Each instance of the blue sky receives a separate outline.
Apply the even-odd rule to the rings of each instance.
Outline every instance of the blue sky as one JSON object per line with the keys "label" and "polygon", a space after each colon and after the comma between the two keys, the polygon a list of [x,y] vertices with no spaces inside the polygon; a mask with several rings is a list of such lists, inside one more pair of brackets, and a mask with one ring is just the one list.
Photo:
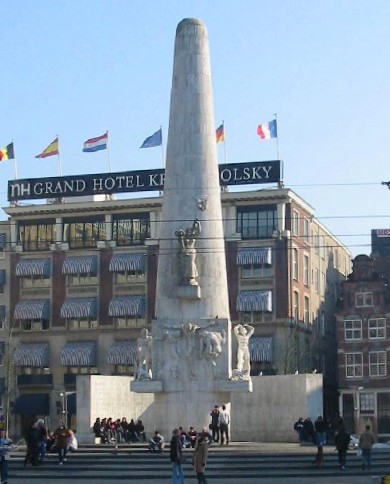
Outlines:
{"label": "blue sky", "polygon": [[[112,171],[160,168],[162,163],[160,148],[139,150],[142,141],[162,126],[166,145],[175,30],[180,20],[187,17],[200,18],[208,28],[211,56],[216,126],[225,120],[227,162],[276,159],[276,141],[261,141],[256,132],[257,125],[278,115],[279,151],[284,164],[284,183],[315,208],[317,217],[350,248],[353,254],[370,253],[370,232],[372,228],[390,228],[390,191],[380,183],[390,179],[389,155],[390,73],[388,50],[390,43],[390,1],[330,0],[326,1],[290,0],[263,1],[175,0],[2,0],[0,5],[2,69],[0,80],[2,115],[0,119],[0,147],[14,140],[19,178],[57,176],[59,172],[57,157],[34,159],[58,134],[60,138],[61,162],[64,175],[109,171],[107,153],[83,154],[82,143],[88,138],[110,131]],[[0,206],[7,206],[7,181],[14,177],[14,163],[9,161],[0,164]],[[218,145],[220,163],[224,161],[223,145]],[[0,220],[7,216],[1,210]]]}

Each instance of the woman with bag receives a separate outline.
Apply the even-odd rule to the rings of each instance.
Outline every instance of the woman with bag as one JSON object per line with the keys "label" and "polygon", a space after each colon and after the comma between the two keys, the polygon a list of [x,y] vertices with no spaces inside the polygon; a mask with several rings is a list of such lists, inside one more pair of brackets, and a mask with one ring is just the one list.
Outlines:
{"label": "woman with bag", "polygon": [[172,464],[172,484],[185,484],[185,479],[182,466],[183,459],[182,450],[182,444],[180,438],[180,432],[177,428],[173,430],[170,445],[170,457]]}
{"label": "woman with bag", "polygon": [[193,458],[193,464],[194,470],[197,476],[198,484],[208,484],[204,473],[207,462],[208,452],[208,442],[204,435],[200,434],[198,438]]}

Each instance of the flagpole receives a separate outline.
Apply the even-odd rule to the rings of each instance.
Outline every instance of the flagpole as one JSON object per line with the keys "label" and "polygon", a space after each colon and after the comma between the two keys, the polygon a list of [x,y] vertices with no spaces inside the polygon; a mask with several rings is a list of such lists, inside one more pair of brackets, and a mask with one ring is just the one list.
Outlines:
{"label": "flagpole", "polygon": [[63,177],[62,176],[62,168],[60,152],[60,148],[59,135],[57,135],[58,151],[58,160],[59,172],[59,176]]}
{"label": "flagpole", "polygon": [[160,124],[161,136],[161,148],[162,164],[163,168],[165,168],[164,150],[163,140],[162,131],[162,127]]}
{"label": "flagpole", "polygon": [[224,144],[223,142],[224,148],[224,161],[225,165],[227,163],[227,159],[226,144],[226,140],[225,123],[223,119],[222,123],[223,127],[224,139]]}
{"label": "flagpole", "polygon": [[109,173],[112,173],[111,154],[110,145],[109,137],[109,133],[108,130],[106,131],[107,137],[107,147],[108,159]]}
{"label": "flagpole", "polygon": [[13,147],[14,153],[14,179],[17,180],[18,175],[17,164],[15,148],[14,140],[12,140]]}
{"label": "flagpole", "polygon": [[279,160],[279,143],[278,128],[277,117],[277,113],[275,113],[274,116],[276,124],[277,131],[276,142],[276,146],[277,160]]}

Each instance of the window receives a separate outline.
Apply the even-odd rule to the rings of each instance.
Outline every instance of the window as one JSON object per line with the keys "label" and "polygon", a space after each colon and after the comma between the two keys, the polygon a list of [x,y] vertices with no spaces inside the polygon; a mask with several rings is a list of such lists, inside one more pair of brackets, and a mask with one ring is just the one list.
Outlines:
{"label": "window", "polygon": [[68,329],[71,330],[80,330],[97,329],[98,327],[98,322],[96,319],[90,318],[69,318],[68,321]]}
{"label": "window", "polygon": [[358,307],[364,307],[373,306],[373,296],[372,292],[362,292],[360,293],[356,293],[355,296],[355,306]]}
{"label": "window", "polygon": [[241,324],[250,324],[261,323],[269,320],[270,317],[262,311],[240,311],[239,314],[239,319]]}
{"label": "window", "polygon": [[296,323],[299,319],[299,293],[296,291],[294,291],[293,296],[293,317]]}
{"label": "window", "polygon": [[314,280],[315,292],[318,293],[319,293],[320,289],[319,270],[318,269],[315,269],[314,274]]}
{"label": "window", "polygon": [[33,251],[48,250],[55,241],[55,220],[50,219],[33,222],[31,221],[18,223],[18,244],[22,246],[24,251]]}
{"label": "window", "polygon": [[241,278],[252,278],[267,277],[271,277],[273,274],[273,268],[270,266],[266,264],[256,265],[258,264],[252,264],[250,265],[245,265],[241,266]]}
{"label": "window", "polygon": [[326,277],[324,272],[321,272],[320,290],[321,297],[322,295],[323,297],[325,293],[326,283]]}
{"label": "window", "polygon": [[374,377],[377,376],[384,376],[387,374],[386,367],[386,352],[384,351],[379,351],[377,352],[370,352],[369,355],[369,374]]}
{"label": "window", "polygon": [[135,375],[135,366],[131,365],[115,365],[113,371],[112,375],[122,375],[131,376]]}
{"label": "window", "polygon": [[310,322],[310,302],[309,297],[305,296],[304,299],[304,322],[307,324],[311,323]]}
{"label": "window", "polygon": [[30,276],[26,276],[20,277],[20,287],[25,289],[28,288],[34,288],[47,287],[51,285],[51,278],[44,275],[32,275]]}
{"label": "window", "polygon": [[112,236],[114,241],[116,242],[118,246],[142,245],[146,238],[150,237],[150,217],[149,213],[135,213],[137,214],[118,215],[113,217],[113,232]]}
{"label": "window", "polygon": [[297,281],[298,281],[299,277],[299,254],[298,249],[294,248],[292,250],[293,262],[292,260],[293,266],[293,279]]}
{"label": "window", "polygon": [[303,221],[303,239],[306,243],[310,243],[310,222],[308,219],[304,218]]}
{"label": "window", "polygon": [[319,249],[318,244],[318,233],[314,233],[313,231],[312,242],[313,240],[314,249],[315,253],[318,253]]}
{"label": "window", "polygon": [[145,278],[146,276],[144,270],[132,270],[134,271],[130,271],[116,272],[114,274],[114,282],[119,285],[122,284],[134,283],[139,282],[145,282]]}
{"label": "window", "polygon": [[237,226],[236,231],[241,234],[243,239],[271,238],[274,231],[278,230],[277,210],[275,205],[268,206],[264,205],[262,206],[255,206],[237,207]]}
{"label": "window", "polygon": [[309,257],[306,255],[304,255],[304,259],[303,260],[304,264],[303,271],[303,282],[305,286],[309,286]]}
{"label": "window", "polygon": [[104,220],[104,216],[93,217],[74,219],[64,219],[63,230],[63,241],[68,242],[70,249],[84,247],[84,248],[91,247],[97,247],[97,242],[106,240],[106,225]]}
{"label": "window", "polygon": [[345,320],[344,323],[344,336],[345,340],[361,340],[362,338],[362,320]]}
{"label": "window", "polygon": [[71,274],[67,275],[67,285],[70,286],[80,286],[97,285],[98,278],[96,274]]}
{"label": "window", "polygon": [[74,366],[70,367],[67,367],[67,373],[70,374],[98,374],[98,372],[97,367],[86,367],[82,366],[78,367],[72,367]]}
{"label": "window", "polygon": [[295,236],[299,236],[299,213],[295,210],[293,210],[292,215],[292,234]]}
{"label": "window", "polygon": [[386,337],[386,322],[385,318],[378,318],[374,319],[374,318],[368,320],[368,335],[369,339],[382,339]]}
{"label": "window", "polygon": [[325,253],[324,237],[319,235],[319,252],[321,257],[324,258],[325,254]]}
{"label": "window", "polygon": [[36,332],[44,330],[44,331],[49,330],[50,327],[49,320],[45,319],[23,319],[21,325],[22,331],[32,331]]}
{"label": "window", "polygon": [[139,317],[138,318],[133,316],[124,316],[122,317],[116,317],[115,319],[117,328],[139,328],[143,327],[146,323],[146,319]]}
{"label": "window", "polygon": [[363,357],[362,353],[348,353],[345,355],[346,361],[346,378],[358,378],[362,377],[363,373]]}
{"label": "window", "polygon": [[374,393],[362,393],[358,396],[360,396],[360,413],[366,415],[373,415],[375,411],[375,397]]}

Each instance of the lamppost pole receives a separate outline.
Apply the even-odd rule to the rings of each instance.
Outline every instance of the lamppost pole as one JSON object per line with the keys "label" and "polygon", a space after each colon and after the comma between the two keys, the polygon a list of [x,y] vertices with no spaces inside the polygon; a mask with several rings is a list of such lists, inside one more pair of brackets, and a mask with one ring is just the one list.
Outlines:
{"label": "lamppost pole", "polygon": [[5,424],[6,436],[9,436],[10,412],[10,399],[11,387],[10,389],[11,381],[11,344],[12,338],[13,326],[9,322],[8,327],[8,338],[6,352],[7,356],[6,377],[6,406],[5,404],[6,412],[6,420]]}

